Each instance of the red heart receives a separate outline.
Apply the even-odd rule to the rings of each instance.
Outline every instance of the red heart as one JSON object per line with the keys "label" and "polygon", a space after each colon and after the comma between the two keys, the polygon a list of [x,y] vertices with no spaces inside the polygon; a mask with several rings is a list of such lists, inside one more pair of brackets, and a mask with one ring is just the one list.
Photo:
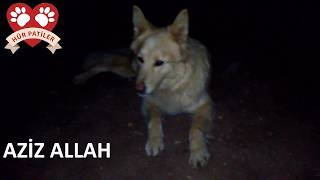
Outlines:
{"label": "red heart", "polygon": [[[7,20],[10,26],[13,30],[15,32],[21,29],[28,28],[42,28],[47,30],[50,31],[56,26],[59,16],[59,14],[57,8],[53,5],[49,3],[42,3],[38,5],[33,9],[31,7],[26,4],[22,3],[16,3],[12,5],[8,8],[7,15]],[[28,39],[24,41],[32,47],[36,46],[41,41],[38,39]],[[50,18],[54,18],[52,19],[49,21]]]}

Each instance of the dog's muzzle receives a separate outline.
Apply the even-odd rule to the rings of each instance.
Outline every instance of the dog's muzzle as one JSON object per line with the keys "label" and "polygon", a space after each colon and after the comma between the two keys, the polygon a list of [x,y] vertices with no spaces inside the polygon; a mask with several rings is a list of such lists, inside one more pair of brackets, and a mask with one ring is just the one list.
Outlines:
{"label": "dog's muzzle", "polygon": [[146,94],[146,87],[144,83],[142,82],[138,82],[140,83],[136,83],[136,89],[138,93],[138,94],[142,96]]}

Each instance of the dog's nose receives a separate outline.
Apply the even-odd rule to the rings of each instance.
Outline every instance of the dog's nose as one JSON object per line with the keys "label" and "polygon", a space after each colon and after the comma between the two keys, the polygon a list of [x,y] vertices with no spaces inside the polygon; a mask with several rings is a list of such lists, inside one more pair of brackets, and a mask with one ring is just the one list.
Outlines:
{"label": "dog's nose", "polygon": [[145,88],[146,90],[144,83],[142,82],[140,83],[136,83],[136,91],[137,89],[138,93],[143,94],[145,93]]}

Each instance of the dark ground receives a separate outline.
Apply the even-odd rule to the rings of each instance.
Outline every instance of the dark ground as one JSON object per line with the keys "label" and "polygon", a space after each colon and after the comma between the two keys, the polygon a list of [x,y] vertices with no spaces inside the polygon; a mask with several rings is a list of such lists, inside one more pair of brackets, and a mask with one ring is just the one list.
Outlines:
{"label": "dark ground", "polygon": [[[266,4],[248,1],[217,1],[211,6],[209,2],[167,3],[149,3],[142,1],[135,3],[141,6],[151,21],[163,25],[170,23],[178,11],[185,7],[189,8],[191,19],[191,35],[205,43],[212,54],[213,69],[210,92],[216,104],[217,115],[214,123],[213,138],[210,142],[210,151],[212,156],[207,166],[200,169],[193,169],[188,163],[188,131],[191,119],[186,115],[164,118],[165,150],[157,157],[147,157],[144,151],[146,136],[145,126],[140,113],[140,100],[134,89],[134,82],[107,73],[97,76],[82,86],[74,86],[71,81],[73,76],[78,73],[81,62],[86,54],[95,51],[107,51],[111,49],[127,47],[131,40],[131,3],[104,2],[104,4],[96,0],[89,3],[79,3],[78,8],[83,9],[87,8],[89,13],[77,14],[84,19],[75,18],[73,3],[52,1],[59,9],[61,18],[54,32],[61,36],[63,49],[52,55],[45,49],[46,43],[41,43],[33,49],[21,43],[21,49],[14,56],[5,50],[1,50],[0,59],[1,150],[2,155],[8,142],[27,142],[30,137],[36,142],[45,142],[48,148],[55,142],[77,142],[84,146],[87,142],[111,142],[111,159],[31,159],[0,159],[0,180],[7,180],[83,180],[153,179],[194,180],[305,180],[320,179],[320,174],[319,89],[319,72],[315,61],[319,60],[319,27],[313,22],[318,22],[316,6],[307,3],[271,1]],[[1,34],[1,47],[5,46],[5,37],[12,32],[4,22],[5,29]],[[5,2],[0,11],[4,13],[11,2]],[[80,24],[84,24],[82,30],[74,32]],[[26,2],[33,6],[41,1]],[[5,14],[1,13],[0,19],[5,19]]]}
{"label": "dark ground", "polygon": [[71,85],[62,91],[53,89],[48,92],[46,108],[39,108],[35,116],[38,121],[36,125],[31,121],[24,128],[20,138],[15,134],[8,137],[7,141],[15,140],[26,141],[31,138],[38,142],[45,142],[48,147],[52,147],[53,142],[78,142],[83,146],[89,142],[111,142],[111,159],[103,160],[90,159],[82,160],[76,159],[60,160],[56,159],[16,160],[3,160],[2,167],[1,179],[123,179],[214,179],[229,180],[244,179],[267,180],[316,179],[320,178],[319,143],[320,136],[317,126],[316,112],[310,109],[307,115],[283,103],[283,94],[278,94],[279,90],[286,92],[285,87],[275,86],[269,82],[260,82],[246,74],[242,77],[227,81],[219,79],[212,79],[212,95],[216,102],[217,117],[214,122],[214,139],[210,141],[210,149],[212,157],[207,166],[197,170],[188,165],[188,129],[190,125],[190,120],[188,116],[167,117],[164,121],[164,128],[166,149],[157,157],[147,157],[144,151],[146,136],[145,126],[139,113],[140,102],[133,88],[133,82],[118,78],[108,73],[95,78],[83,87],[75,87]]}

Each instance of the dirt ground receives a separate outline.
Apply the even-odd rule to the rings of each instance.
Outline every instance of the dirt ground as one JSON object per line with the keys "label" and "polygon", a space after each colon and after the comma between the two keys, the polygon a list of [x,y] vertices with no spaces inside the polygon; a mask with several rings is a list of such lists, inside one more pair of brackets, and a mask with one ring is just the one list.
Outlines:
{"label": "dirt ground", "polygon": [[[212,156],[208,164],[204,168],[194,169],[188,163],[188,130],[190,126],[190,117],[186,115],[180,115],[172,117],[165,117],[163,124],[165,137],[165,149],[158,157],[147,157],[144,151],[146,136],[145,125],[140,112],[140,100],[133,87],[134,82],[106,73],[96,77],[83,86],[75,86],[70,83],[66,88],[48,90],[46,102],[36,115],[37,123],[29,123],[20,136],[33,138],[34,142],[45,142],[47,148],[55,142],[77,142],[83,146],[87,143],[111,142],[111,159],[105,159],[23,159],[2,159],[0,176],[2,180],[142,180],[249,180],[307,180],[320,179],[320,163],[319,152],[320,134],[317,128],[318,124],[315,110],[300,110],[286,98],[287,86],[273,82],[256,80],[248,75],[244,75],[240,78],[234,77],[226,81],[222,78],[213,78],[209,89],[216,104],[216,117],[214,121],[213,138],[210,142],[209,148]],[[21,138],[20,141],[26,142],[28,138]]]}

